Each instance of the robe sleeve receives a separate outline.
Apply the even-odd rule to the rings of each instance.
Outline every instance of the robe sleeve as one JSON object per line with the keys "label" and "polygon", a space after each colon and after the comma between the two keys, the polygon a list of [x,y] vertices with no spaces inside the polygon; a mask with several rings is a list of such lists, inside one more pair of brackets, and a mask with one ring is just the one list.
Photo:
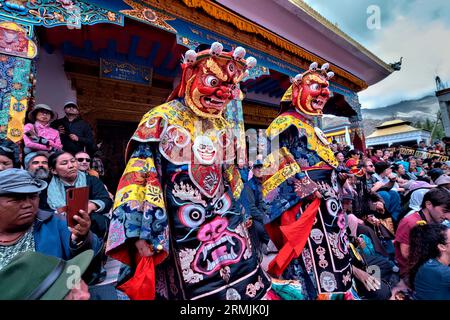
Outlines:
{"label": "robe sleeve", "polygon": [[169,246],[169,228],[161,183],[161,178],[158,172],[155,157],[156,143],[138,143],[133,150],[124,173],[121,178],[115,198],[106,251],[109,255],[127,265],[134,264],[138,258],[134,243],[141,238],[150,244],[156,265],[168,256]]}
{"label": "robe sleeve", "polygon": [[[317,184],[308,177],[301,169],[299,160],[294,157],[295,152],[291,149],[293,145],[298,145],[298,141],[291,143],[300,137],[292,135],[289,130],[278,136],[279,142],[278,147],[272,149],[264,161],[263,182],[262,192],[264,201],[267,205],[269,220],[273,221],[283,214],[282,213],[294,207],[303,199],[308,197],[318,190]],[[271,145],[272,140],[267,143]]]}

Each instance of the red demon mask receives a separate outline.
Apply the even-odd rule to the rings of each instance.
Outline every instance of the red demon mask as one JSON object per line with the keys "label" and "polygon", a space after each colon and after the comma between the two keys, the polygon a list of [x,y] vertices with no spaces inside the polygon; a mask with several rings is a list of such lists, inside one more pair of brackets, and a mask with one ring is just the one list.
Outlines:
{"label": "red demon mask", "polygon": [[202,51],[198,53],[192,50],[186,52],[182,66],[183,71],[181,83],[176,93],[176,97],[184,97],[186,104],[198,115],[202,117],[221,117],[224,109],[231,100],[236,99],[240,99],[242,94],[238,87],[239,82],[248,75],[247,70],[253,68],[256,64],[256,59],[251,57],[244,59],[246,52],[242,47],[238,47],[230,52],[224,52],[223,47],[220,43],[216,42],[212,44],[211,49]]}
{"label": "red demon mask", "polygon": [[324,107],[330,96],[329,85],[329,79],[334,76],[334,72],[327,72],[329,66],[328,63],[324,64],[321,69],[317,69],[318,65],[315,61],[305,73],[296,75],[292,80],[292,85],[285,94],[280,102],[291,102],[297,110],[301,113],[312,116],[321,116]]}

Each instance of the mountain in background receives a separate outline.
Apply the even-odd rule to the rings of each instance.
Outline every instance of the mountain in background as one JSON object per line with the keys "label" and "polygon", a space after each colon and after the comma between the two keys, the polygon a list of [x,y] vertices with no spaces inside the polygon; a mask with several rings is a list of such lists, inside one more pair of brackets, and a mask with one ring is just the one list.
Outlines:
{"label": "mountain in background", "polygon": [[[438,100],[435,95],[430,95],[414,100],[403,101],[385,107],[373,109],[361,109],[363,120],[363,125],[365,136],[370,135],[375,129],[375,127],[386,121],[394,119],[399,119],[407,121],[416,122],[419,120],[424,121],[429,118],[432,122],[436,121],[436,117],[439,110],[439,105]],[[346,118],[338,117],[331,117],[327,116],[323,118],[323,127],[326,128],[337,126],[345,124],[350,124]]]}

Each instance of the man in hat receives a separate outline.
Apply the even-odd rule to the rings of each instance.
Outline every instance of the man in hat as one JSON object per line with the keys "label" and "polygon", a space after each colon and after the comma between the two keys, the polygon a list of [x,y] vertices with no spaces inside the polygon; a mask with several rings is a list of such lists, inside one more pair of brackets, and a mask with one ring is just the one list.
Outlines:
{"label": "man in hat", "polygon": [[88,287],[81,277],[88,267],[94,255],[93,250],[86,250],[68,261],[65,261],[60,258],[46,255],[32,251],[22,252],[15,256],[0,272],[0,300],[89,300],[90,296]]}
{"label": "man in hat", "polygon": [[267,208],[263,200],[262,193],[262,174],[263,162],[258,158],[253,165],[252,172],[253,174],[251,179],[245,183],[245,189],[249,189],[247,191],[252,193],[247,198],[250,205],[250,214],[252,218],[252,224],[250,230],[250,232],[255,241],[257,247],[263,252],[264,245],[268,244],[270,239],[269,236],[265,230],[264,225],[267,221],[267,215],[266,217]]}
{"label": "man in hat", "polygon": [[267,211],[262,207],[264,203],[262,195],[262,179],[263,177],[262,172],[263,164],[262,160],[257,159],[253,165],[252,172],[253,173],[252,177],[247,183],[253,192],[256,204],[257,204],[258,208],[264,212]]}
{"label": "man in hat", "polygon": [[38,210],[39,198],[39,193],[47,187],[47,182],[32,177],[29,172],[19,169],[8,169],[0,172],[0,269],[6,266],[18,253],[28,251],[35,251],[54,256],[67,260],[79,253],[88,249],[93,249],[96,254],[100,251],[102,243],[93,233],[89,231],[91,222],[89,215],[82,210],[73,218],[79,223],[69,230],[66,221],[57,216],[52,212]]}
{"label": "man in hat", "polygon": [[95,150],[95,145],[92,130],[88,123],[81,119],[78,105],[74,102],[71,101],[66,103],[64,107],[65,117],[57,120],[52,123],[52,127],[59,131],[64,151],[71,152],[74,156],[77,152],[84,151],[92,155]]}
{"label": "man in hat", "polygon": [[37,151],[47,151],[51,152],[62,149],[59,133],[58,131],[50,127],[50,122],[54,120],[56,116],[52,109],[48,105],[42,104],[38,104],[29,114],[29,120],[32,121],[24,126],[24,142],[25,146],[24,151],[26,153]]}
{"label": "man in hat", "polygon": [[242,97],[238,84],[257,61],[251,57],[244,59],[246,51],[239,46],[230,52],[225,52],[222,45],[216,42],[208,49],[197,52],[193,50],[187,51],[182,62],[182,81],[165,104],[155,107],[143,117],[127,148],[128,164],[120,181],[116,195],[107,246],[107,254],[129,266],[146,264],[145,273],[148,277],[148,288],[155,287],[152,279],[156,279],[156,290],[145,290],[136,294],[126,291],[130,298],[154,299],[156,294],[160,299],[195,300],[203,299],[214,300],[236,299],[243,300],[258,300],[264,298],[270,287],[270,281],[260,266],[256,252],[248,234],[241,196],[243,184],[236,162],[236,139],[231,125],[223,116],[224,110],[230,101]]}

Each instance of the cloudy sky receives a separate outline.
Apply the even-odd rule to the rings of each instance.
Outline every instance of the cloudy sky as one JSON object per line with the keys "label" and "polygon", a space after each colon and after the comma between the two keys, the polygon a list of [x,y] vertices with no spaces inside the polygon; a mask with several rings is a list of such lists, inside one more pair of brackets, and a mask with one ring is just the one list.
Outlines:
{"label": "cloudy sky", "polygon": [[[435,76],[439,75],[444,82],[450,83],[450,1],[445,0],[303,0],[333,23],[337,23],[338,27],[387,63],[398,61],[400,57],[403,57],[402,71],[394,73],[384,80],[370,87],[359,94],[361,105],[365,108],[378,108],[403,100],[420,98],[435,91]],[[367,20],[373,12],[367,13],[368,7],[372,5],[378,6],[380,11],[380,28],[371,30],[367,26]]]}

